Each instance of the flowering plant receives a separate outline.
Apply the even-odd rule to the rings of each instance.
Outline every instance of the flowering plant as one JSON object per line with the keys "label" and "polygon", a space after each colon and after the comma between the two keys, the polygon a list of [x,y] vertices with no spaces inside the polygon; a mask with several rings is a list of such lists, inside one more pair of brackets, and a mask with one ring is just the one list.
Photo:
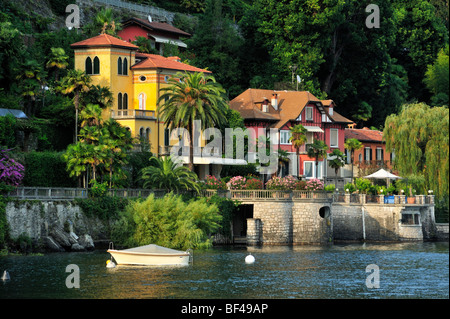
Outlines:
{"label": "flowering plant", "polygon": [[217,179],[215,176],[208,175],[206,176],[205,185],[206,189],[218,189],[222,190],[226,189],[226,184],[222,181]]}
{"label": "flowering plant", "polygon": [[292,190],[296,188],[297,182],[298,182],[296,178],[292,176],[287,176],[283,178],[275,176],[275,177],[271,178],[266,184],[267,189],[272,190]]}
{"label": "flowering plant", "polygon": [[246,178],[241,176],[235,176],[234,178],[233,176],[227,184],[227,187],[232,190],[241,190],[246,188]]}
{"label": "flowering plant", "polygon": [[303,181],[298,181],[295,186],[295,190],[306,190],[306,181],[301,180]]}
{"label": "flowering plant", "polygon": [[248,178],[245,187],[245,189],[251,190],[256,189],[262,189],[263,187],[263,182],[260,180],[256,178]]}
{"label": "flowering plant", "polygon": [[10,150],[0,150],[0,183],[3,183],[7,185],[14,186],[18,186],[22,180],[24,176],[24,171],[25,169],[23,165],[10,158],[7,152]]}
{"label": "flowering plant", "polygon": [[315,178],[308,180],[306,183],[306,189],[309,191],[314,191],[323,190],[324,188],[324,184],[318,179],[313,179]]}

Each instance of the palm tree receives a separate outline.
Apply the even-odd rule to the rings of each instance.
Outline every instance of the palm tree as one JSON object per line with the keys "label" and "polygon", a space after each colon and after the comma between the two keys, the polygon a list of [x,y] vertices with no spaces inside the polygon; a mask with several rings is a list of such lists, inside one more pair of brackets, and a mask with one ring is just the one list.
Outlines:
{"label": "palm tree", "polygon": [[41,66],[40,63],[35,60],[28,60],[22,64],[20,69],[18,70],[19,74],[16,78],[21,81],[21,86],[22,96],[26,97],[28,101],[24,109],[24,112],[29,115],[34,115],[35,111],[36,97],[42,89],[44,82],[45,72]]}
{"label": "palm tree", "polygon": [[354,151],[357,150],[361,149],[363,146],[363,144],[358,140],[354,138],[351,138],[346,140],[344,145],[346,149],[350,151],[351,152],[351,156],[352,174],[352,184],[353,182],[353,177],[354,155]]}
{"label": "palm tree", "polygon": [[200,191],[200,186],[197,175],[192,171],[186,167],[175,162],[169,157],[161,159],[153,156],[150,159],[151,166],[141,169],[141,179],[144,180],[144,188],[150,188],[163,189],[169,191],[191,190]]}
{"label": "palm tree", "polygon": [[59,88],[63,94],[69,94],[74,93],[74,104],[76,112],[75,125],[75,135],[74,142],[78,141],[77,140],[78,130],[78,114],[80,98],[80,94],[83,92],[87,92],[90,88],[90,84],[92,80],[90,76],[86,75],[83,71],[79,70],[69,70],[67,76],[62,79],[61,84]]}
{"label": "palm tree", "polygon": [[65,50],[62,48],[53,48],[52,46],[51,51],[51,56],[46,65],[47,68],[54,68],[56,69],[55,74],[55,81],[59,81],[59,70],[64,69],[68,66],[68,59],[69,57],[65,54]]}
{"label": "palm tree", "polygon": [[299,176],[299,153],[300,147],[306,143],[307,139],[306,134],[307,130],[301,124],[297,124],[297,125],[290,127],[291,136],[289,139],[296,151],[297,176],[298,174]]}
{"label": "palm tree", "polygon": [[113,10],[110,8],[105,8],[101,10],[100,10],[95,17],[95,23],[97,27],[102,27],[101,32],[101,34],[105,34],[105,33],[110,35],[115,36],[117,32],[121,28],[121,24],[120,23],[116,23],[114,20]]}
{"label": "palm tree", "polygon": [[315,158],[316,170],[316,179],[318,176],[318,162],[326,157],[327,153],[328,147],[324,141],[316,139],[310,146],[307,152],[307,155],[312,158]]}
{"label": "palm tree", "polygon": [[[216,127],[224,124],[227,120],[225,115],[228,107],[224,97],[225,91],[220,84],[218,84],[213,76],[203,74],[203,73],[179,73],[169,79],[170,87],[160,89],[163,93],[158,100],[158,113],[160,113],[165,124],[169,129],[182,128],[188,129],[189,137],[189,145],[190,149],[189,162],[189,169],[194,170],[193,152],[194,130],[194,120],[201,120],[201,130],[211,127]],[[166,102],[161,105],[159,103],[163,101]]]}
{"label": "palm tree", "polygon": [[278,149],[278,157],[279,163],[278,174],[279,176],[282,171],[285,166],[286,168],[286,163],[288,163],[289,162],[288,153],[286,150]]}
{"label": "palm tree", "polygon": [[329,161],[329,166],[335,170],[335,176],[336,180],[335,185],[337,188],[337,181],[338,173],[339,169],[345,165],[345,157],[344,153],[337,149],[334,149],[330,155],[330,156],[334,156],[335,158]]}

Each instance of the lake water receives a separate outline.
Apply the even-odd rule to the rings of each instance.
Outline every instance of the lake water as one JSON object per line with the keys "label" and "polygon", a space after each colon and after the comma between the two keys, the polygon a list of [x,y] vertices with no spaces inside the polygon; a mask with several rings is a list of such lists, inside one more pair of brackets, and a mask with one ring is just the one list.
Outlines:
{"label": "lake water", "polygon": [[[330,299],[339,298],[449,298],[449,243],[403,243],[399,244],[357,244],[321,246],[303,246],[225,247],[214,248],[206,251],[194,251],[194,263],[186,267],[165,267],[119,266],[113,269],[106,268],[106,262],[111,256],[104,251],[81,253],[54,253],[43,256],[16,256],[0,257],[0,273],[8,269],[11,279],[5,282],[0,281],[0,298],[77,298],[100,299],[123,298],[153,298],[224,299],[228,298],[251,299],[281,298],[285,299],[322,298]],[[66,272],[66,266],[76,264],[80,270],[80,288],[67,288],[66,279],[72,272]],[[367,265],[376,265],[379,269],[379,288],[368,288],[365,283],[368,277],[376,274],[372,271],[366,272]],[[250,252],[257,260],[249,266],[243,261]]]}

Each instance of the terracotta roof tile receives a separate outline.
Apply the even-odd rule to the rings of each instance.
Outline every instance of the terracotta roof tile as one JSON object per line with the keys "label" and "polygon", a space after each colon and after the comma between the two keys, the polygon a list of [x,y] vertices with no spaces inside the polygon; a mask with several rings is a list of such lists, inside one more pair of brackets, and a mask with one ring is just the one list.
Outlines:
{"label": "terracotta roof tile", "polygon": [[138,24],[144,27],[149,30],[155,30],[162,31],[170,33],[174,33],[185,37],[189,37],[192,35],[175,27],[167,23],[159,22],[149,22],[148,20],[136,18],[130,18],[122,23],[123,27],[125,27],[129,24],[137,23]]}
{"label": "terracotta roof tile", "polygon": [[362,141],[383,142],[383,132],[375,130],[371,130],[366,128],[362,129],[350,129],[346,128],[345,131],[345,139],[355,138],[356,139],[360,141]]}
{"label": "terracotta roof tile", "polygon": [[116,47],[132,49],[137,50],[138,46],[132,44],[107,34],[100,34],[100,35],[90,38],[71,44],[71,47]]}
{"label": "terracotta roof tile", "polygon": [[170,69],[184,71],[198,72],[209,73],[213,73],[207,70],[195,67],[184,63],[178,62],[173,60],[159,55],[136,52],[136,58],[142,58],[143,60],[139,62],[132,66],[132,69],[153,69],[157,68]]}

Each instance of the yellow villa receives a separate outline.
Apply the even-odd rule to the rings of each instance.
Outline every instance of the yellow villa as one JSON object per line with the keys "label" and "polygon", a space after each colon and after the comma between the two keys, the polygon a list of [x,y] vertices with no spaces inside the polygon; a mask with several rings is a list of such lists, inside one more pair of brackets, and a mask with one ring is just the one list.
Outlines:
{"label": "yellow villa", "polygon": [[[106,34],[99,35],[70,45],[74,49],[75,59],[75,68],[83,71],[91,76],[93,84],[109,87],[114,97],[113,106],[103,114],[104,118],[112,117],[131,131],[133,137],[147,138],[151,146],[151,152],[156,155],[168,155],[170,141],[169,131],[164,128],[164,122],[158,121],[157,106],[157,101],[160,95],[160,89],[168,85],[168,79],[179,71],[211,73],[212,72],[182,63],[178,57],[166,57],[138,52],[138,47],[130,43]],[[194,164],[199,164],[196,168],[198,174],[201,178],[209,174],[219,175],[221,167],[199,158],[194,160]]]}

